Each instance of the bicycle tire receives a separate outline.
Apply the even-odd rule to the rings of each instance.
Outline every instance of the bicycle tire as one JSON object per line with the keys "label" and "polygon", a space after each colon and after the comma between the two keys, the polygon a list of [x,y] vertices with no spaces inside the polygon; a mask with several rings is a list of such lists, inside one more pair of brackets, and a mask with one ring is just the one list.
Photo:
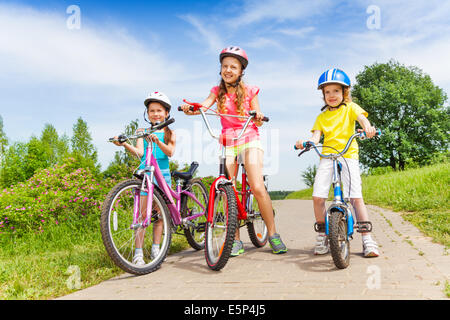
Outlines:
{"label": "bicycle tire", "polygon": [[[248,193],[249,204],[252,205],[251,209],[251,213],[254,214],[254,219],[250,220],[247,224],[247,229],[249,237],[253,245],[258,248],[265,246],[268,240],[268,230],[266,225],[259,210],[259,206],[254,198],[253,194]],[[274,217],[275,215],[275,211],[273,211]],[[254,205],[256,202],[256,208]]]}
{"label": "bicycle tire", "polygon": [[[184,233],[187,241],[192,248],[196,250],[200,250],[204,249],[205,245],[206,216],[206,214],[194,220],[190,220],[195,224],[195,228],[189,227],[184,229]],[[188,188],[190,192],[194,193],[196,191],[193,190],[196,186],[199,187],[204,201],[202,203],[206,211],[207,211],[209,195],[207,189],[203,183],[200,178],[196,178],[189,181]],[[186,217],[192,213],[192,209],[188,208],[192,205],[188,203],[190,198],[185,194],[181,211],[182,217]],[[202,202],[202,200],[196,195],[197,199]],[[194,208],[198,204],[193,203]],[[201,238],[201,241],[196,240]]]}
{"label": "bicycle tire", "polygon": [[329,233],[328,237],[330,250],[332,257],[334,263],[336,267],[340,269],[344,269],[348,267],[350,260],[350,244],[349,240],[347,236],[347,223],[344,214],[340,211],[331,209],[329,216]]}
{"label": "bicycle tire", "polygon": [[[151,236],[144,237],[143,244],[144,260],[150,261],[141,267],[132,262],[134,253],[133,248],[135,241],[136,232],[130,228],[133,221],[133,211],[134,201],[133,194],[136,190],[140,190],[142,182],[136,179],[130,179],[119,183],[111,189],[104,202],[101,214],[100,225],[102,238],[106,251],[115,264],[120,268],[126,272],[137,275],[143,275],[153,272],[159,268],[166,257],[170,247],[172,235],[171,224],[171,218],[169,214],[169,210],[163,197],[158,189],[154,189],[153,207],[159,206],[159,214],[155,214],[155,220],[163,219],[163,239],[159,253],[155,258],[151,257],[151,246],[149,243]],[[148,228],[154,225],[152,222]]]}
{"label": "bicycle tire", "polygon": [[[221,270],[226,264],[230,256],[237,226],[237,206],[235,194],[231,185],[229,184],[222,184],[217,187],[218,191],[215,198],[212,223],[207,222],[206,226],[205,249],[205,256],[208,267],[215,271]],[[223,199],[222,207],[223,211],[222,213],[219,207]],[[214,241],[218,235],[219,240],[214,242]],[[223,224],[223,226],[219,226],[219,222]]]}

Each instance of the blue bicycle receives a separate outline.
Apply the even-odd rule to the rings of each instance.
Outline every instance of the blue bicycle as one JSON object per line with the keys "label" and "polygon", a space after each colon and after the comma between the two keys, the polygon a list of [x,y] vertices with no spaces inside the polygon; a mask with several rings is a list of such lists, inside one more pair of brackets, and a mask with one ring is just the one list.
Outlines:
{"label": "blue bicycle", "polygon": [[[304,153],[313,148],[321,158],[331,159],[333,163],[333,175],[332,184],[334,192],[334,198],[331,204],[327,209],[325,217],[325,233],[327,237],[331,254],[335,265],[340,269],[344,269],[348,267],[350,259],[350,241],[356,228],[358,232],[370,232],[372,229],[372,224],[368,221],[361,221],[354,224],[355,219],[354,210],[348,198],[344,197],[341,178],[342,165],[338,160],[341,156],[346,164],[346,161],[343,156],[348,150],[353,139],[357,137],[362,140],[366,138],[365,132],[359,132],[351,136],[345,147],[341,152],[331,147],[323,145],[318,147],[312,141],[307,141],[303,143],[304,150],[298,154],[299,158]],[[319,147],[326,148],[331,148],[338,153],[325,154],[321,153],[318,149]],[[375,136],[381,136],[381,132],[378,128]],[[350,182],[349,190],[351,185],[351,176]],[[316,223],[315,228],[318,231]],[[297,149],[294,145],[296,151]]]}

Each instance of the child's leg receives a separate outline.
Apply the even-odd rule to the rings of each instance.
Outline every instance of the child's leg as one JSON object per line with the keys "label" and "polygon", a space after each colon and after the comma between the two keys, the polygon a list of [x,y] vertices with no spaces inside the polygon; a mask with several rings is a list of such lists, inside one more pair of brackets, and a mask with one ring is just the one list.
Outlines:
{"label": "child's leg", "polygon": [[[368,213],[367,208],[365,205],[363,198],[352,198],[351,201],[351,203],[355,210],[356,216],[356,218],[358,222],[363,221],[369,221],[369,217]],[[363,232],[362,235],[364,235],[368,234],[367,232]]]}
{"label": "child's leg", "polygon": [[247,179],[253,194],[258,203],[259,208],[264,221],[268,230],[268,235],[273,236],[276,232],[275,224],[274,220],[272,202],[268,193],[265,187],[262,170],[263,168],[263,150],[256,148],[249,148],[244,150],[244,163],[247,174]]}
{"label": "child's leg", "polygon": [[[379,256],[379,252],[377,243],[375,241],[371,236],[370,232],[361,232],[362,236],[364,256],[367,257],[375,257]],[[369,217],[367,208],[364,203],[363,198],[352,198],[351,201],[352,205],[354,208],[356,213],[356,217],[358,222],[362,222],[364,221],[369,222]]]}
{"label": "child's leg", "polygon": [[[140,211],[140,216],[138,222],[139,223],[143,223],[145,220],[147,216],[147,195],[142,195],[141,193],[140,200],[140,207],[139,205]],[[146,230],[144,228],[140,228],[136,231],[135,238],[135,243],[136,249],[142,249],[145,233]]]}
{"label": "child's leg", "polygon": [[326,208],[325,205],[326,198],[314,197],[313,195],[313,205],[314,209],[315,219],[317,223],[324,223],[325,221]]}

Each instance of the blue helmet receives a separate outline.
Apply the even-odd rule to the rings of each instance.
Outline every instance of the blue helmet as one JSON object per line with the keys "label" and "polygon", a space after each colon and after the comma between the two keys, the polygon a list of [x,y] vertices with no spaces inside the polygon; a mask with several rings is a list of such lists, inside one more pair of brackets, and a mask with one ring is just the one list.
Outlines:
{"label": "blue helmet", "polygon": [[349,78],[345,72],[339,69],[335,68],[325,71],[320,77],[318,83],[318,89],[320,89],[326,84],[335,83],[340,84],[347,87],[350,87],[351,83]]}

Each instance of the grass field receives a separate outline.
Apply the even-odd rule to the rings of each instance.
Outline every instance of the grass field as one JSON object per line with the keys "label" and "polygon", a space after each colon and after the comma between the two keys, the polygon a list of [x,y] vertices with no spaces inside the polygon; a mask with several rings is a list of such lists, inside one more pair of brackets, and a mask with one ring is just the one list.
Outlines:
{"label": "grass field", "polygon": [[[450,163],[447,162],[421,168],[411,169],[400,172],[392,172],[382,175],[362,176],[363,192],[363,196],[366,203],[383,207],[401,213],[404,219],[409,221],[427,235],[431,237],[436,241],[450,248],[450,212],[449,208],[450,198],[449,190],[450,182]],[[285,199],[311,199],[312,195],[312,188],[294,192],[288,195]]]}
{"label": "grass field", "polygon": [[[102,242],[98,223],[85,224],[81,222],[77,224],[63,224],[54,227],[41,234],[28,234],[19,238],[11,237],[0,237],[0,291],[0,300],[11,299],[29,300],[42,299],[49,299],[68,294],[81,288],[87,288],[124,272],[114,265],[106,252]],[[183,236],[174,235],[171,249],[169,254],[189,247]]]}

